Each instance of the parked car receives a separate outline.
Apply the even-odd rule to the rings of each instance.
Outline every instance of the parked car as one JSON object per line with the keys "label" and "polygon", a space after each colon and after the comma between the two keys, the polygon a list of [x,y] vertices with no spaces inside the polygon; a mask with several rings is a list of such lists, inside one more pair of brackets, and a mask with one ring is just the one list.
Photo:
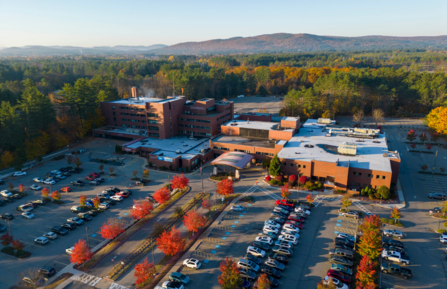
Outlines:
{"label": "parked car", "polygon": [[56,184],[56,181],[51,179],[47,179],[43,181],[43,183],[48,185],[52,185]]}
{"label": "parked car", "polygon": [[245,251],[249,254],[251,254],[257,257],[261,257],[263,258],[265,256],[266,252],[264,250],[257,248],[253,246],[248,246],[247,250]]}
{"label": "parked car", "polygon": [[279,207],[275,207],[273,210],[273,212],[275,212],[283,214],[286,216],[290,214],[291,213],[287,210],[283,209]]}
{"label": "parked car", "polygon": [[273,259],[283,263],[286,264],[289,262],[289,256],[281,254],[279,254],[272,252],[269,256],[268,258],[271,259]]}
{"label": "parked car", "polygon": [[404,249],[404,244],[402,242],[395,240],[389,239],[385,241],[382,242],[383,246],[392,246]]}
{"label": "parked car", "polygon": [[249,260],[259,265],[262,263],[261,259],[250,254],[246,254],[245,259]]}
{"label": "parked car", "polygon": [[41,189],[43,188],[39,186],[35,184],[34,184],[30,186],[31,189],[37,191],[43,190]]}
{"label": "parked car", "polygon": [[8,213],[5,213],[1,215],[1,219],[6,220],[10,220],[14,219],[14,216],[12,214]]}
{"label": "parked car", "polygon": [[257,237],[256,236],[255,241],[260,242],[267,243],[265,244],[272,245],[273,243],[273,239],[269,237],[263,236],[259,236],[261,237]]}
{"label": "parked car", "polygon": [[291,249],[295,246],[294,245],[293,243],[281,240],[279,240],[275,242],[275,246],[279,246]]}
{"label": "parked car", "polygon": [[381,269],[382,272],[386,274],[392,274],[400,276],[406,279],[413,277],[412,272],[410,269],[407,269],[395,264],[385,263],[387,262],[382,262]]}
{"label": "parked car", "polygon": [[271,217],[279,217],[285,219],[289,216],[288,215],[278,212],[273,211],[271,214]]}
{"label": "parked car", "polygon": [[294,215],[292,215],[288,217],[288,220],[290,220],[302,223],[306,220],[305,219],[301,217]]}
{"label": "parked car", "polygon": [[285,224],[284,226],[283,224],[283,229],[286,230],[298,233],[300,232],[300,229],[299,228],[294,226],[290,224]]}
{"label": "parked car", "polygon": [[345,238],[351,241],[351,242],[355,242],[355,237],[345,233],[338,233],[337,237],[340,238]]}
{"label": "parked car", "polygon": [[68,230],[64,228],[57,226],[56,226],[52,228],[51,231],[52,232],[53,232],[59,235],[64,235],[68,234]]}
{"label": "parked car", "polygon": [[278,234],[279,230],[278,232],[278,229],[268,225],[266,225],[263,227],[263,231],[268,232],[272,232],[276,234]]}
{"label": "parked car", "polygon": [[35,207],[41,205],[46,205],[48,202],[46,198],[42,198],[37,200],[32,201],[32,203]]}
{"label": "parked car", "polygon": [[271,217],[269,220],[273,221],[280,224],[284,224],[286,221],[286,219],[278,217]]}
{"label": "parked car", "polygon": [[303,213],[307,215],[308,217],[311,213],[310,211],[305,209],[301,207],[296,207],[295,209],[295,213]]}
{"label": "parked car", "polygon": [[296,238],[297,239],[299,239],[300,235],[299,237],[299,234],[295,233],[296,232],[286,230],[282,230],[281,233],[281,235],[288,236],[292,236]]}
{"label": "parked car", "polygon": [[50,240],[45,237],[39,237],[35,239],[34,238],[34,242],[37,244],[45,245],[45,243],[46,245],[49,241]]}
{"label": "parked car", "polygon": [[169,277],[169,280],[172,281],[181,283],[185,285],[189,283],[190,282],[190,278],[187,276],[179,272],[172,272]]}
{"label": "parked car", "polygon": [[334,240],[335,243],[339,243],[344,244],[351,247],[354,247],[354,242],[353,242],[348,239],[344,238],[336,237]]}
{"label": "parked car", "polygon": [[351,267],[352,267],[353,263],[353,261],[349,259],[343,257],[335,256],[331,256],[330,258],[330,262],[333,263],[344,265]]}
{"label": "parked car", "polygon": [[277,205],[276,207],[286,210],[289,212],[295,211],[294,210],[294,208],[289,206],[283,205],[279,204],[281,205]]}
{"label": "parked car", "polygon": [[100,184],[100,182],[96,180],[93,180],[88,183],[91,185],[92,185],[96,186]]}
{"label": "parked car", "polygon": [[238,268],[242,268],[250,270],[253,270],[254,272],[258,272],[260,268],[259,265],[249,260],[242,258],[241,258],[236,264]]}
{"label": "parked car", "polygon": [[239,270],[239,274],[243,279],[247,279],[247,278],[251,280],[255,280],[256,278],[256,273],[251,270],[247,270],[247,269],[240,268]]}
{"label": "parked car", "polygon": [[290,220],[289,220],[284,224],[289,224],[294,226],[300,229],[303,229],[304,228],[304,224],[302,223]]}
{"label": "parked car", "polygon": [[271,247],[267,244],[263,242],[254,241],[252,244],[252,246],[256,247],[265,251],[269,250],[270,248]]}
{"label": "parked car", "polygon": [[350,284],[351,282],[351,276],[347,274],[345,274],[339,271],[329,269],[327,273],[327,276],[331,277],[340,281],[346,284]]}
{"label": "parked car", "polygon": [[5,197],[11,197],[12,195],[12,193],[7,190],[2,190],[1,192],[0,190],[0,194]]}
{"label": "parked car", "polygon": [[38,277],[32,278],[25,276],[22,280],[27,286],[33,288],[37,288],[42,286],[45,284],[45,280],[42,278]]}
{"label": "parked car", "polygon": [[238,212],[242,212],[246,209],[245,208],[239,205],[234,205],[236,206],[232,206],[231,209],[233,211]]}
{"label": "parked car", "polygon": [[384,230],[384,235],[388,237],[398,238],[399,239],[403,239],[404,237],[404,235],[402,231],[400,231],[392,229],[393,230]]}
{"label": "parked car", "polygon": [[103,202],[99,204],[98,208],[106,210],[106,209],[110,208],[110,205],[107,203]]}
{"label": "parked car", "polygon": [[276,260],[272,259],[269,259],[265,261],[264,264],[271,267],[279,270],[282,271],[285,269],[285,265],[282,263]]}
{"label": "parked car", "polygon": [[27,172],[23,171],[18,171],[13,174],[14,178],[16,176],[22,176],[27,174]]}
{"label": "parked car", "polygon": [[89,221],[92,220],[92,216],[87,213],[79,213],[77,216],[81,219],[85,221]]}
{"label": "parked car", "polygon": [[358,212],[354,211],[338,211],[340,212],[342,216],[347,217],[351,217],[355,219],[357,219],[359,216]]}
{"label": "parked car", "polygon": [[265,226],[271,226],[279,230],[281,228],[281,224],[278,223],[274,221],[270,220],[266,220],[264,223]]}
{"label": "parked car", "polygon": [[278,200],[274,203],[277,205],[281,205],[279,204],[287,206],[294,208],[292,207],[295,207],[295,203],[285,199],[280,199],[282,200]]}
{"label": "parked car", "polygon": [[272,251],[276,253],[285,255],[290,256],[294,253],[293,252],[292,249],[289,249],[284,247],[278,246],[274,246],[272,250]]}
{"label": "parked car", "polygon": [[78,217],[74,217],[67,219],[67,222],[71,224],[75,224],[77,226],[83,225],[84,224],[84,220]]}
{"label": "parked car", "polygon": [[85,211],[84,209],[78,206],[72,206],[71,209],[72,212],[75,213],[80,213]]}
{"label": "parked car", "polygon": [[432,194],[428,194],[428,198],[430,199],[434,199],[445,200],[447,199],[447,195],[446,194],[438,193],[430,193]]}
{"label": "parked car", "polygon": [[199,269],[201,266],[201,262],[198,260],[193,258],[189,258],[183,261],[183,265],[189,268],[195,269]]}
{"label": "parked car", "polygon": [[277,238],[277,234],[276,234],[273,232],[262,231],[262,232],[257,235],[262,236],[264,236],[269,237],[273,239],[276,239]]}
{"label": "parked car", "polygon": [[0,232],[4,232],[8,229],[7,228],[5,225],[1,224],[0,225]]}
{"label": "parked car", "polygon": [[113,196],[109,198],[115,201],[122,201],[123,199],[123,197],[119,196]]}
{"label": "parked car", "polygon": [[80,187],[84,185],[84,182],[83,181],[75,180],[77,181],[73,181],[72,180],[71,185],[77,186],[81,186]]}
{"label": "parked car", "polygon": [[15,209],[17,209],[17,211],[28,212],[32,211],[34,208],[34,207],[27,205],[21,205]]}
{"label": "parked car", "polygon": [[328,285],[331,279],[333,283],[337,289],[348,289],[349,287],[345,284],[337,279],[334,278],[329,276],[325,276],[325,278],[323,280],[323,284]]}
{"label": "parked car", "polygon": [[71,248],[67,248],[66,251],[67,254],[70,255],[73,253],[74,249],[74,247],[69,247]]}
{"label": "parked car", "polygon": [[281,275],[281,271],[269,266],[264,265],[261,269],[261,272],[271,276],[275,278],[280,278],[282,274]]}
{"label": "parked car", "polygon": [[63,187],[59,190],[62,192],[67,192],[67,193],[72,191],[72,189],[71,188],[67,186],[68,187]]}
{"label": "parked car", "polygon": [[0,179],[0,185],[3,185],[5,183],[4,180]]}
{"label": "parked car", "polygon": [[70,223],[66,222],[68,223],[64,223],[60,226],[70,231],[75,229],[78,226],[74,223]]}
{"label": "parked car", "polygon": [[43,267],[38,270],[38,272],[48,278],[56,274],[56,270],[52,267],[46,266],[48,267]]}
{"label": "parked car", "polygon": [[405,265],[409,265],[410,263],[410,258],[404,254],[401,253],[396,251],[383,250],[382,253],[382,258],[393,262]]}
{"label": "parked car", "polygon": [[28,212],[25,212],[21,214],[24,218],[31,219],[35,217],[34,214],[31,213],[27,211]]}
{"label": "parked car", "polygon": [[298,238],[297,238],[294,236],[288,234],[286,235],[280,235],[278,238],[279,241],[283,241],[293,243],[295,246],[298,242]]}
{"label": "parked car", "polygon": [[347,274],[352,276],[353,273],[351,268],[345,265],[343,265],[334,263],[332,264],[331,265],[331,270],[338,271],[343,272],[341,273]]}
{"label": "parked car", "polygon": [[[271,276],[267,275],[267,277],[270,282],[270,287],[271,287],[275,288],[279,286],[279,281],[275,278]],[[258,280],[254,283],[253,288],[254,289],[258,289],[258,287],[259,277]]]}

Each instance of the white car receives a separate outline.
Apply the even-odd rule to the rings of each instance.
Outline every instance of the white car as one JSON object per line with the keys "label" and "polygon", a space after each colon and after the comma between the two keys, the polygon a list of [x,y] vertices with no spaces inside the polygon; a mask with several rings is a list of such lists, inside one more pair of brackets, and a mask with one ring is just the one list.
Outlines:
{"label": "white car", "polygon": [[263,231],[270,232],[274,232],[272,233],[278,234],[279,231],[277,231],[279,230],[271,226],[266,225],[268,226],[264,226]]}
{"label": "white car", "polygon": [[98,207],[99,208],[104,209],[104,210],[109,208],[111,206],[108,204],[104,203],[100,203]]}
{"label": "white car", "polygon": [[44,237],[39,237],[35,239],[34,238],[34,242],[38,244],[44,245],[48,243],[50,241],[46,238]]}
{"label": "white car", "polygon": [[2,190],[0,193],[1,195],[5,197],[9,197],[12,196],[12,192],[11,194],[10,192],[6,190]]}
{"label": "white car", "polygon": [[273,243],[273,239],[271,237],[263,236],[259,236],[261,237],[256,237],[255,240],[256,241],[268,244],[268,245],[272,245]]}
{"label": "white car", "polygon": [[33,178],[33,181],[39,183],[43,182],[44,180],[40,178],[36,177],[37,178]]}
{"label": "white car", "polygon": [[195,269],[199,269],[201,266],[201,262],[199,260],[192,258],[190,258],[183,261],[183,265],[189,268]]}
{"label": "white car", "polygon": [[234,205],[236,206],[232,206],[231,209],[233,211],[237,212],[241,212],[245,211],[245,208],[244,207],[239,205]]}
{"label": "white car", "polygon": [[51,185],[49,184],[53,185],[57,183],[55,181],[50,179],[47,179],[43,181],[44,184]]}
{"label": "white car", "polygon": [[34,184],[29,187],[33,190],[37,190],[36,191],[42,190],[42,187],[39,186],[35,184]]}
{"label": "white car", "polygon": [[330,280],[331,278],[333,282],[333,283],[337,289],[348,289],[349,287],[345,284],[334,278],[327,276],[326,275],[323,281],[323,284],[328,285]]}
{"label": "white car", "polygon": [[29,219],[31,219],[35,217],[33,214],[27,211],[27,212],[22,213],[21,215],[26,218]]}
{"label": "white car", "polygon": [[350,241],[355,242],[355,237],[345,233],[340,233],[336,236],[339,238],[344,238],[350,240]]}
{"label": "white car", "polygon": [[287,230],[282,230],[281,233],[281,235],[293,236],[297,239],[299,239],[299,234],[295,232]]}
{"label": "white car", "polygon": [[32,206],[28,204],[24,204],[26,205],[21,205],[17,208],[21,211],[25,212],[29,212],[33,210],[34,209],[33,206]]}
{"label": "white car", "polygon": [[66,253],[69,255],[71,255],[73,253],[74,249],[74,247],[69,247],[71,248],[66,249]]}
{"label": "white car", "polygon": [[295,245],[298,243],[298,238],[295,237],[291,235],[280,235],[278,238],[279,241],[284,241],[292,243]]}
{"label": "white car", "polygon": [[58,170],[53,170],[49,173],[59,175],[62,173]]}
{"label": "white car", "polygon": [[22,176],[28,174],[24,171],[18,171],[14,173],[13,176]]}
{"label": "white car", "polygon": [[268,220],[264,222],[264,225],[267,226],[271,226],[278,229],[278,231],[281,227],[281,225],[273,221],[269,220]]}
{"label": "white car", "polygon": [[266,252],[265,251],[260,249],[253,246],[248,246],[247,250],[245,251],[249,254],[253,255],[257,257],[263,257],[261,258],[265,257]]}
{"label": "white car", "polygon": [[113,196],[109,198],[116,201],[122,201],[123,199],[123,197],[119,196]]}
{"label": "white car", "polygon": [[285,224],[283,227],[284,230],[292,231],[298,233],[300,232],[300,229],[299,228],[294,226],[290,224]]}
{"label": "white car", "polygon": [[447,244],[447,233],[443,233],[440,237],[440,242],[444,244]]}
{"label": "white car", "polygon": [[281,240],[277,240],[275,243],[275,247],[276,246],[284,247],[289,249],[293,249],[293,245],[296,245],[291,242]]}
{"label": "white car", "polygon": [[43,237],[54,240],[55,239],[59,236],[53,232],[49,232],[44,234],[43,233]]}
{"label": "white car", "polygon": [[296,207],[298,208],[295,208],[295,212],[298,213],[304,213],[309,216],[311,213],[309,210],[306,210],[300,207]]}
{"label": "white car", "polygon": [[66,179],[66,176],[62,175],[63,174],[60,174],[56,175],[57,178],[62,179]]}

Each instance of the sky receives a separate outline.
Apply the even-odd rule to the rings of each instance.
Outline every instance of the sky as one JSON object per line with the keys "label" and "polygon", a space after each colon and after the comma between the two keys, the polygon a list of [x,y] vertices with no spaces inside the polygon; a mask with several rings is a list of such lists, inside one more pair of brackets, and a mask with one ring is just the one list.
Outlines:
{"label": "sky", "polygon": [[146,0],[78,0],[74,1],[54,0],[0,0],[0,47],[35,45],[63,45],[87,47],[100,46],[131,45],[175,44],[183,42],[223,39],[239,36],[244,37],[275,33],[304,33],[335,36],[357,36],[376,35],[399,36],[428,36],[447,35],[447,0],[386,0],[305,0],[275,0],[271,1],[257,0],[185,0],[181,1],[167,0],[158,1]]}

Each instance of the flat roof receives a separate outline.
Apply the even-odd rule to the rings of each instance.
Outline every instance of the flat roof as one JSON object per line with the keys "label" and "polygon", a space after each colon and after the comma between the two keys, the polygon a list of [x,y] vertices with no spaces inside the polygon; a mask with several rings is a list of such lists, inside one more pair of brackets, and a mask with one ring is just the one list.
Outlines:
{"label": "flat roof", "polygon": [[303,125],[303,127],[316,128],[324,128],[328,126],[329,125],[334,125],[335,123],[334,119],[333,121],[332,119],[330,124],[318,123],[318,119],[308,119]]}
{"label": "flat roof", "polygon": [[[255,121],[237,120],[233,120],[224,124],[223,126],[234,127],[263,130],[274,130],[273,127],[275,126],[280,124],[276,122],[269,122]],[[284,129],[280,131],[293,131],[293,129]],[[234,123],[237,123],[237,125],[230,125]]]}
{"label": "flat roof", "polygon": [[192,154],[184,153],[178,154],[174,152],[170,151],[163,150],[159,150],[157,151],[151,153],[151,154],[159,156],[166,157],[174,159],[180,156],[183,159],[190,159],[196,156],[196,154]]}
{"label": "flat roof", "polygon": [[175,153],[179,149],[181,153],[186,153],[195,148],[200,147],[199,151],[204,147],[204,143],[207,149],[210,138],[197,138],[191,139],[187,136],[176,136],[166,139],[146,138],[137,142],[126,144],[122,145],[128,148],[135,149],[141,147],[157,149],[173,152]]}
{"label": "flat roof", "polygon": [[241,136],[221,135],[212,140],[213,142],[222,143],[227,143],[237,145],[241,145],[257,147],[272,148],[276,147],[275,146],[276,141],[274,140],[269,140],[255,139]]}
{"label": "flat roof", "polygon": [[271,114],[272,113],[268,113],[252,112],[243,112],[242,115],[248,115],[263,116],[270,116]]}
{"label": "flat roof", "polygon": [[285,117],[281,120],[288,121],[295,121],[295,122],[300,119],[297,117]]}
{"label": "flat roof", "polygon": [[[298,134],[295,134],[278,154],[280,158],[302,161],[307,161],[338,162],[340,166],[347,166],[366,169],[391,172],[390,158],[399,158],[398,153],[393,153],[388,151],[385,134],[380,134],[378,138],[372,139],[362,139],[362,142],[357,142],[357,138],[338,135],[326,136],[326,134],[329,130],[322,131],[321,126],[317,129],[303,127]],[[357,156],[341,155],[329,152],[322,147],[325,146],[330,146],[336,149],[341,143],[353,143],[357,145]],[[314,147],[305,147],[305,145],[311,145]],[[384,153],[387,153],[387,157],[384,157]]]}
{"label": "flat roof", "polygon": [[[129,128],[133,131],[128,131],[126,130],[127,128],[123,127],[105,126],[106,127],[102,127],[94,129],[93,130],[101,131],[114,132],[112,133],[125,134],[139,136],[143,138],[147,136],[147,130],[143,129]],[[138,130],[142,133],[133,132],[137,130]]]}
{"label": "flat roof", "polygon": [[177,96],[172,98],[167,99],[157,98],[148,98],[146,97],[130,98],[121,99],[110,101],[110,103],[125,104],[142,105],[146,103],[164,103],[180,99]]}

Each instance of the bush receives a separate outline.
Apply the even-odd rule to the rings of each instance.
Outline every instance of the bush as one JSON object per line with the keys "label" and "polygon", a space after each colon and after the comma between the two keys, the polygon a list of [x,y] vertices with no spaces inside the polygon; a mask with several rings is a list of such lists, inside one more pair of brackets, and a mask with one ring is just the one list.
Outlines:
{"label": "bush", "polygon": [[265,181],[270,182],[271,178],[269,175],[265,177]]}
{"label": "bush", "polygon": [[270,181],[270,184],[273,185],[277,185],[280,183],[276,180],[274,179]]}
{"label": "bush", "polygon": [[297,181],[297,177],[296,176],[292,174],[292,175],[289,176],[288,181],[291,183],[295,183]]}
{"label": "bush", "polygon": [[269,168],[271,160],[270,158],[266,158],[262,163],[262,167],[265,168]]}
{"label": "bush", "polygon": [[283,181],[283,176],[281,175],[277,175],[275,178],[276,181],[281,182]]}
{"label": "bush", "polygon": [[14,248],[10,246],[5,246],[7,247],[2,248],[0,251],[3,253],[14,256],[14,252],[15,252]]}
{"label": "bush", "polygon": [[347,191],[339,190],[335,190],[334,193],[337,194],[345,194],[346,192]]}
{"label": "bush", "polygon": [[305,185],[307,183],[308,179],[306,176],[301,176],[299,179],[299,184],[301,185]]}
{"label": "bush", "polygon": [[390,197],[391,196],[390,191],[386,186],[380,186],[377,191],[377,194],[379,194],[379,199],[380,197],[381,196],[384,200],[388,200]]}
{"label": "bush", "polygon": [[374,195],[373,194],[369,194],[369,199],[373,200],[374,199]]}

